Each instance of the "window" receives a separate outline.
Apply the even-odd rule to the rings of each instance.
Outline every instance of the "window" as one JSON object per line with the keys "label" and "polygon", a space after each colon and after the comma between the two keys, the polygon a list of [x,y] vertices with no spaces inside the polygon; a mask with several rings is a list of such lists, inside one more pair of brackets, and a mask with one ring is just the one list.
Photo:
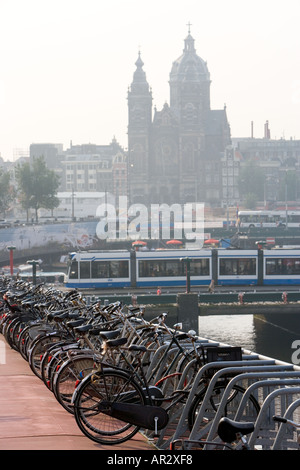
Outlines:
{"label": "window", "polygon": [[91,262],[92,267],[91,268],[91,275],[93,279],[106,278],[104,279],[111,278],[129,278],[129,261],[118,260],[114,261],[96,261]]}
{"label": "window", "polygon": [[190,265],[190,272],[191,276],[208,276],[209,274],[209,260],[207,259],[192,259]]}
{"label": "window", "polygon": [[180,262],[180,260],[147,260],[143,261],[139,261],[139,277],[165,277],[184,276],[184,263]]}
{"label": "window", "polygon": [[219,271],[219,275],[256,275],[256,258],[230,258],[228,259],[224,258],[220,258]]}
{"label": "window", "polygon": [[[186,275],[185,263],[179,260],[173,260],[151,260],[139,261],[139,267],[138,271],[140,277],[182,277]],[[193,259],[190,263],[190,272],[191,276],[205,276],[209,275],[209,259]]]}
{"label": "window", "polygon": [[90,277],[90,262],[88,261],[81,261],[80,266],[80,278],[83,279],[89,279]]}
{"label": "window", "polygon": [[271,258],[266,260],[266,275],[300,275],[300,258]]}
{"label": "window", "polygon": [[77,279],[78,277],[78,262],[76,261],[72,261],[70,266],[69,269],[69,279]]}

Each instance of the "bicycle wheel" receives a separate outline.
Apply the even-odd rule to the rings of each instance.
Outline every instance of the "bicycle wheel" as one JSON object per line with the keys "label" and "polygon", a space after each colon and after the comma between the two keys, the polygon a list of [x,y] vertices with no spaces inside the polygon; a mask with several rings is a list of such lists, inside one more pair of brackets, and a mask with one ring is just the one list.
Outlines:
{"label": "bicycle wheel", "polygon": [[28,356],[28,360],[31,370],[42,380],[42,374],[40,368],[41,361],[43,356],[47,349],[49,347],[55,343],[60,341],[63,339],[63,335],[59,333],[53,333],[44,336],[40,338],[35,343],[33,347],[29,351]]}
{"label": "bicycle wheel", "polygon": [[145,405],[146,399],[141,387],[133,380],[131,376],[120,371],[108,369],[96,374],[92,374],[83,381],[75,393],[74,406],[74,413],[77,424],[83,433],[89,438],[94,441],[102,444],[111,445],[122,443],[130,439],[139,431],[140,427],[126,422],[121,419],[112,416],[112,407],[114,403],[133,404],[140,404]]}
{"label": "bicycle wheel", "polygon": [[43,322],[34,322],[34,323],[25,327],[19,336],[18,346],[20,354],[24,359],[28,361],[28,354],[29,350],[33,345],[34,341],[41,335],[41,327],[45,333],[48,329],[48,331],[53,331],[53,327],[45,326]]}
{"label": "bicycle wheel", "polygon": [[[225,390],[227,386],[227,382],[221,382],[223,383],[216,384],[211,395],[204,411],[205,424],[213,419],[220,404]],[[228,398],[225,405],[223,415],[233,419],[243,396],[246,390],[242,387],[238,385],[234,385]],[[188,413],[188,422],[190,431],[192,429],[199,413],[206,394],[207,388],[205,388],[197,395],[195,397]],[[249,395],[248,401],[244,410],[243,419],[255,419],[260,411],[260,407],[256,399],[253,395]]]}
{"label": "bicycle wheel", "polygon": [[13,336],[14,328],[20,324],[20,319],[18,318],[14,318],[9,321],[8,322],[4,330],[3,335],[5,338],[9,346],[13,349],[17,351],[18,350],[16,346],[13,341]]}
{"label": "bicycle wheel", "polygon": [[55,343],[48,348],[45,352],[42,358],[40,366],[41,375],[42,379],[47,387],[52,391],[53,377],[55,373],[59,368],[62,363],[69,359],[69,354],[71,349],[74,350],[78,348],[79,350],[79,344],[72,341],[64,341]]}
{"label": "bicycle wheel", "polygon": [[73,414],[74,412],[74,408],[72,402],[72,397],[77,386],[84,378],[94,370],[95,366],[95,362],[93,354],[90,355],[86,354],[77,356],[64,362],[54,376],[52,384],[52,390],[59,403],[69,412]]}

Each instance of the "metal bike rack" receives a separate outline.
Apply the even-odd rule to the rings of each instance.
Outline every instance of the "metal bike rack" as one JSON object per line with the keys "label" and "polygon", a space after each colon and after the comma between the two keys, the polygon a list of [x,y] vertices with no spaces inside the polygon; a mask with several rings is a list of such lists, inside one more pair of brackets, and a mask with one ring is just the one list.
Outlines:
{"label": "metal bike rack", "polygon": [[[218,380],[224,375],[232,374],[233,375],[246,372],[252,372],[256,373],[263,372],[269,372],[282,371],[286,370],[286,366],[281,366],[269,364],[259,365],[250,364],[243,367],[234,367],[224,368],[215,373],[209,384],[207,391],[205,395],[201,406],[199,410],[197,418],[195,422],[192,430],[190,434],[190,439],[197,439],[203,437],[206,433],[207,429],[197,430],[201,427],[201,423],[205,417],[205,410],[209,402],[211,394]],[[222,399],[219,405],[214,418],[216,421],[221,418],[224,408],[230,393],[230,386],[224,392]],[[212,423],[210,421],[210,426]]]}
{"label": "metal bike rack", "polygon": [[[278,450],[283,448],[282,446],[282,442],[284,438],[288,433],[287,428],[288,424],[281,423],[279,427],[278,431],[274,440],[273,447],[272,445],[271,450]],[[283,416],[284,418],[289,419],[293,419],[293,414],[298,407],[300,407],[300,399],[298,399],[293,402],[287,409]],[[299,443],[297,438],[297,442],[291,442],[289,438],[288,441],[288,445],[284,447],[286,449],[288,446],[288,449],[296,447],[298,451],[299,447]],[[296,430],[290,432],[294,435],[294,432],[298,433],[297,432]]]}
{"label": "metal bike rack", "polygon": [[[199,384],[203,376],[211,369],[221,369],[211,378],[204,400],[208,403],[210,395],[219,377],[223,374],[227,374],[231,371],[238,372],[249,370],[249,367],[260,367],[259,370],[266,370],[265,367],[274,367],[275,360],[246,360],[244,361],[229,361],[215,362],[206,364],[200,369],[195,378],[194,383],[189,394],[184,407],[183,408],[175,430],[171,436],[164,442],[159,444],[163,447],[161,448],[166,448],[172,440],[183,438],[188,431],[189,433],[187,421],[189,409],[198,390]],[[201,408],[196,421],[197,423],[201,422],[204,414],[205,407],[202,406],[203,412],[201,415]],[[194,438],[192,434],[190,432],[190,439]],[[237,371],[237,367],[232,366],[240,366]],[[195,424],[192,431],[194,430],[196,423]],[[195,436],[196,440],[199,436]]]}
{"label": "metal bike rack", "polygon": [[[255,443],[259,443],[258,437],[259,431],[260,433],[260,428],[269,410],[270,406],[276,397],[282,396],[286,397],[288,396],[292,397],[294,395],[300,395],[300,387],[290,387],[288,388],[284,388],[275,390],[268,395],[263,404],[258,417],[255,423],[255,428],[248,441],[250,448],[253,448]],[[267,445],[265,441],[262,436],[261,441],[263,445]]]}
{"label": "metal bike rack", "polygon": [[[216,436],[218,424],[224,412],[227,400],[234,384],[244,379],[255,379],[258,381],[248,387],[244,394],[234,418],[238,422],[241,418],[241,414],[250,395],[256,388],[263,387],[268,387],[292,385],[300,385],[300,374],[299,372],[295,372],[296,375],[299,379],[293,379],[285,380],[286,377],[290,376],[293,372],[281,372],[281,366],[274,366],[276,367],[280,367],[279,372],[269,372],[241,374],[233,378],[229,383],[224,393],[216,415],[211,425],[207,438],[207,440],[213,440]],[[263,406],[259,414],[259,416],[262,412]],[[256,422],[258,422],[259,417],[258,415]],[[258,379],[268,379],[266,380],[260,380]]]}
{"label": "metal bike rack", "polygon": [[[263,391],[266,392],[265,397],[270,393],[269,389],[277,385],[281,386],[288,381],[297,384],[298,377],[300,381],[300,371],[294,371],[290,372],[267,373],[267,380],[260,380],[257,382],[255,382],[248,387],[243,396],[236,414],[234,419],[238,421],[241,419],[242,412],[245,405],[250,395],[252,394],[256,395],[256,391],[260,388],[263,388]],[[260,374],[257,378],[264,378]]]}

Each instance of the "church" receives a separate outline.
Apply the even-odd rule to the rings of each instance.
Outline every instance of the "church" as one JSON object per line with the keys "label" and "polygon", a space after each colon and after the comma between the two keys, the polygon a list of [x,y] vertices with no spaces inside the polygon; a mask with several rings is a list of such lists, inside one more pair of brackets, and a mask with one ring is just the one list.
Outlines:
{"label": "church", "polygon": [[156,203],[181,204],[192,202],[203,202],[211,204],[222,199],[222,163],[227,146],[231,145],[230,128],[227,117],[226,108],[212,111],[210,103],[210,74],[206,63],[196,52],[194,39],[189,30],[184,45],[183,51],[179,58],[173,62],[169,76],[170,102],[165,104],[161,110],[153,109],[151,88],[147,80],[142,59],[139,53],[131,85],[128,91],[128,194],[130,203],[138,203],[148,205]]}

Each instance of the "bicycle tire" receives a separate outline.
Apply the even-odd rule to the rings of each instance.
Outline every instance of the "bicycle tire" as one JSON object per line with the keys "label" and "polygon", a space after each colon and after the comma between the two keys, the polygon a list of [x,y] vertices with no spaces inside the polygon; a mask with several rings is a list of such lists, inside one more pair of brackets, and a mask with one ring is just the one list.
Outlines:
{"label": "bicycle tire", "polygon": [[[209,400],[205,413],[206,422],[212,420],[217,410],[222,398],[222,396],[227,386],[227,382],[221,382],[223,383],[216,384]],[[242,395],[247,391],[242,387],[236,384],[232,387],[232,391],[227,400],[223,416],[227,416],[230,417],[235,414],[237,407],[241,400]],[[188,413],[188,423],[190,431],[193,427],[197,418],[198,413],[203,402],[207,389],[206,387],[195,396]],[[247,406],[252,418],[256,418],[260,410],[260,405],[254,396],[250,393],[248,400]]]}
{"label": "bicycle tire", "polygon": [[41,327],[45,332],[46,330],[49,332],[53,331],[53,327],[47,326],[44,325],[44,322],[34,322],[33,324],[29,325],[25,328],[23,330],[19,336],[19,341],[18,348],[19,346],[19,351],[23,358],[28,361],[28,355],[29,351],[33,346],[35,341],[37,341],[41,336]]}
{"label": "bicycle tire", "polygon": [[44,335],[36,341],[33,347],[29,350],[28,355],[28,362],[32,371],[42,380],[42,376],[40,368],[41,360],[48,347],[52,345],[57,342],[61,341],[63,339],[64,335],[60,333],[53,333]]}
{"label": "bicycle tire", "polygon": [[63,355],[61,347],[66,343],[64,341],[56,343],[48,347],[43,356],[41,360],[40,367],[41,377],[46,386],[51,390],[50,381],[51,383],[51,376],[53,371],[61,360],[65,360],[66,356],[62,358]]}
{"label": "bicycle tire", "polygon": [[26,325],[19,334],[18,341],[17,345],[19,352],[23,358],[27,360],[26,343],[27,345],[30,328],[33,326],[30,323]]}
{"label": "bicycle tire", "polygon": [[80,354],[66,361],[60,366],[59,371],[56,372],[52,381],[52,390],[57,400],[69,413],[74,414],[74,407],[72,403],[72,398],[75,390],[79,383],[81,383],[83,379],[95,369],[95,362],[94,354]]}
{"label": "bicycle tire", "polygon": [[48,348],[45,352],[42,358],[40,366],[41,374],[42,379],[46,386],[52,391],[53,376],[58,369],[65,361],[69,359],[70,355],[70,351],[80,350],[80,346],[79,343],[75,343],[74,340],[66,340],[64,338],[61,342],[55,343]]}
{"label": "bicycle tire", "polygon": [[141,387],[134,380],[130,375],[118,370],[107,369],[96,374],[92,374],[83,381],[75,392],[74,407],[74,414],[76,422],[83,434],[95,442],[106,445],[113,445],[122,443],[130,439],[139,431],[140,427],[113,417],[101,410],[101,403],[105,402],[107,411],[112,402],[126,403],[126,393],[130,394],[132,403],[132,395],[134,395],[134,403],[144,405],[146,404],[146,397]]}
{"label": "bicycle tire", "polygon": [[11,348],[17,351],[17,347],[15,345],[13,341],[13,333],[15,326],[20,324],[20,319],[18,318],[14,318],[9,321],[8,322],[4,330],[4,331],[3,335],[6,340],[6,341]]}

